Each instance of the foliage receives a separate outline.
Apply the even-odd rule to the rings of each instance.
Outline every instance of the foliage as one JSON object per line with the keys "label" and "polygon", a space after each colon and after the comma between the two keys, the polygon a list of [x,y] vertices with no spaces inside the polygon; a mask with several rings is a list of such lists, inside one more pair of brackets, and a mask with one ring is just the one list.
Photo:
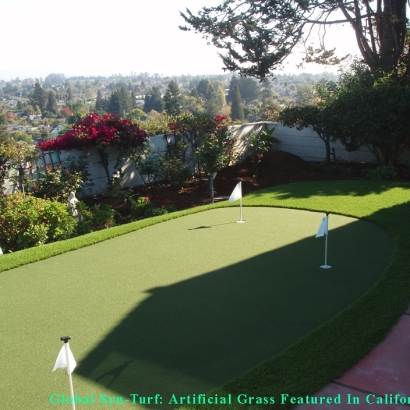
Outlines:
{"label": "foliage", "polygon": [[[227,70],[237,72],[244,76],[267,77],[272,69],[279,67],[292,52],[296,46],[306,42],[314,26],[321,27],[325,24],[350,24],[356,35],[358,48],[366,64],[373,69],[379,68],[385,72],[389,72],[394,69],[399,70],[400,62],[404,63],[405,71],[410,63],[407,55],[408,49],[406,42],[406,0],[382,0],[375,2],[368,0],[359,1],[293,0],[288,1],[276,0],[265,2],[246,0],[228,0],[215,7],[205,7],[195,15],[188,9],[181,14],[187,25],[179,28],[187,31],[192,30],[203,35],[213,45],[228,52],[221,56]],[[334,55],[334,50],[326,50],[322,40],[319,48],[307,47],[305,61],[311,61],[323,64],[338,64],[341,60]],[[339,18],[341,13],[345,18]],[[303,33],[309,33],[306,37]]]}
{"label": "foliage", "polygon": [[23,191],[23,186],[27,181],[26,171],[31,167],[31,162],[34,161],[37,156],[38,152],[36,148],[33,144],[29,144],[23,141],[19,141],[17,142],[11,142],[0,144],[0,156],[3,160],[0,176],[2,182],[4,183],[5,178],[8,176],[9,170],[13,169],[17,170],[17,175],[12,176],[11,180],[18,184],[20,191]]}
{"label": "foliage", "polygon": [[14,194],[1,198],[0,207],[0,242],[3,250],[8,251],[15,251],[46,243],[68,238],[74,235],[76,222],[69,214],[66,206],[57,202],[32,197],[21,194]]}
{"label": "foliage", "polygon": [[32,190],[35,196],[57,200],[61,202],[66,203],[70,192],[76,192],[80,189],[86,190],[91,188],[94,184],[90,178],[90,174],[88,168],[87,154],[83,154],[77,160],[73,157],[68,157],[65,159],[64,164],[54,168],[50,165],[46,165],[44,171],[36,181],[33,181]]}
{"label": "foliage", "polygon": [[393,75],[381,76],[376,76],[366,68],[354,66],[352,71],[342,77],[337,96],[324,110],[325,134],[337,136],[348,151],[356,151],[362,146],[367,146],[375,156],[378,163],[387,165],[390,161],[395,165],[404,149],[410,147],[410,94],[410,87],[398,83]]}
{"label": "foliage", "polygon": [[106,114],[102,117],[95,113],[88,116],[74,125],[72,129],[57,139],[38,143],[40,150],[63,150],[78,149],[83,150],[92,147],[96,147],[100,156],[103,165],[109,182],[111,181],[111,176],[108,170],[108,156],[107,149],[110,147],[116,147],[119,153],[116,161],[115,168],[120,167],[122,159],[126,156],[138,156],[140,152],[145,150],[148,137],[147,132],[142,130],[136,125],[128,119],[123,119],[111,114]]}
{"label": "foliage", "polygon": [[189,168],[187,163],[181,158],[168,153],[165,154],[157,157],[158,161],[158,171],[159,169],[158,179],[170,184],[172,189],[177,190],[184,186],[185,182],[193,175]]}
{"label": "foliage", "polygon": [[314,96],[313,103],[298,106],[288,107],[282,110],[279,114],[279,120],[284,125],[290,127],[296,127],[296,129],[301,130],[308,127],[312,127],[319,137],[325,143],[326,155],[326,163],[330,164],[330,141],[335,140],[334,136],[338,133],[328,126],[328,117],[324,114],[327,108],[336,97],[337,92],[337,88],[336,84],[330,81],[322,80],[313,87]]}
{"label": "foliage", "polygon": [[131,216],[131,220],[138,220],[147,218],[155,216],[163,215],[175,211],[175,207],[172,205],[163,206],[160,208],[155,207],[151,201],[149,197],[139,197],[136,201],[134,200],[132,201]]}
{"label": "foliage", "polygon": [[7,120],[5,115],[4,114],[0,112],[0,143],[4,143],[5,141],[9,140],[9,136],[6,129]]}
{"label": "foliage", "polygon": [[107,204],[100,204],[93,207],[90,210],[85,203],[81,201],[76,203],[76,207],[79,212],[81,216],[79,221],[77,225],[76,232],[79,235],[81,235],[100,230],[112,227],[116,225],[116,221],[121,215]]}
{"label": "foliage", "polygon": [[375,169],[367,172],[365,176],[366,179],[377,180],[392,180],[396,178],[397,174],[396,168],[393,166],[391,162],[390,162],[386,165],[381,165],[379,166]]}
{"label": "foliage", "polygon": [[169,115],[177,115],[181,114],[181,98],[179,88],[177,84],[174,80],[171,80],[168,85],[166,92],[164,96],[164,107],[166,111]]}
{"label": "foliage", "polygon": [[176,135],[181,135],[185,137],[199,161],[208,173],[212,173],[216,172],[223,167],[228,165],[232,157],[230,150],[234,141],[230,136],[229,128],[230,124],[226,116],[218,115],[213,117],[206,113],[196,113],[194,114],[186,114],[178,118],[177,121],[169,124],[169,129]]}
{"label": "foliage", "polygon": [[150,156],[141,161],[137,168],[143,180],[144,184],[150,185],[156,180],[160,180],[161,170],[161,166],[158,157],[154,157]]}
{"label": "foliage", "polygon": [[258,177],[258,166],[262,159],[264,153],[270,152],[272,148],[272,144],[276,141],[279,141],[273,136],[274,128],[268,130],[264,130],[258,133],[252,134],[249,138],[248,154],[254,167],[254,175]]}
{"label": "foliage", "polygon": [[146,94],[145,99],[144,106],[144,110],[147,114],[149,111],[154,110],[158,112],[162,112],[163,110],[163,100],[161,96],[161,93],[159,88],[154,86],[150,91],[150,92]]}
{"label": "foliage", "polygon": [[244,121],[245,117],[244,112],[244,108],[242,99],[239,87],[237,84],[235,84],[232,97],[231,117],[233,121],[239,120],[240,121]]}

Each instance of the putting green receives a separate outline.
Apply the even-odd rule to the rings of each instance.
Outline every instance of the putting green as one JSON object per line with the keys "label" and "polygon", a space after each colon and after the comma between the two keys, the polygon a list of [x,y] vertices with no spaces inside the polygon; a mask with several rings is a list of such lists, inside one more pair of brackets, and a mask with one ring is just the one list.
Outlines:
{"label": "putting green", "polygon": [[[2,313],[0,360],[2,371],[0,386],[0,401],[9,410],[57,408],[48,402],[51,395],[69,394],[66,371],[51,372],[61,344],[59,336],[72,334],[71,348],[78,364],[73,376],[75,392],[82,397],[92,397],[98,402],[101,394],[116,396],[129,400],[132,393],[142,396],[161,395],[165,406],[173,394],[183,395],[204,393],[228,381],[281,351],[336,315],[368,291],[382,275],[393,255],[393,240],[384,230],[370,223],[336,215],[330,215],[328,263],[333,267],[329,270],[319,269],[324,262],[324,238],[314,238],[323,214],[276,208],[244,208],[245,224],[238,224],[239,208],[221,208],[193,214],[148,227],[110,240],[1,273],[0,278],[0,309]],[[146,405],[140,408],[165,408],[164,406]],[[120,408],[141,407],[127,403]],[[92,408],[107,407],[96,403]]]}

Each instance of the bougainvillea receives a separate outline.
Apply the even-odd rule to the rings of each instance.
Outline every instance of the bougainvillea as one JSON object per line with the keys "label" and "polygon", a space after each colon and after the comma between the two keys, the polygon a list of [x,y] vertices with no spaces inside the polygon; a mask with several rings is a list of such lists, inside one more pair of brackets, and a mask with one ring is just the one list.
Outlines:
{"label": "bougainvillea", "polygon": [[43,151],[50,150],[66,150],[75,149],[84,150],[92,147],[96,148],[99,155],[106,174],[108,183],[112,183],[112,178],[108,166],[108,155],[107,148],[112,147],[117,148],[118,154],[114,168],[118,170],[121,175],[121,164],[125,156],[136,157],[144,153],[147,146],[148,139],[148,135],[146,131],[142,130],[136,125],[127,119],[122,119],[112,114],[106,114],[101,118],[97,113],[93,113],[75,124],[71,130],[67,132],[62,136],[53,140],[38,143],[39,149]]}
{"label": "bougainvillea", "polygon": [[75,124],[71,130],[67,132],[62,136],[53,140],[38,143],[39,148],[43,151],[48,150],[56,150],[85,149],[91,147],[103,149],[110,147],[127,148],[137,148],[143,145],[146,141],[148,137],[146,132],[127,119],[123,119],[111,114],[106,114],[101,118],[97,113],[93,113]]}

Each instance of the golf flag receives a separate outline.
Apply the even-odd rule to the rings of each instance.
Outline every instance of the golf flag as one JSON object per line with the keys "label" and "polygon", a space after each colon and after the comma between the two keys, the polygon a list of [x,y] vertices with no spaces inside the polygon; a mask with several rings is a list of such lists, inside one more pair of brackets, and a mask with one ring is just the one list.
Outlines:
{"label": "golf flag", "polygon": [[326,215],[322,220],[317,233],[316,235],[316,239],[317,237],[321,237],[327,235],[328,235],[328,218]]}
{"label": "golf flag", "polygon": [[242,197],[241,181],[240,180],[234,189],[230,197],[229,198],[229,202],[234,202],[237,200],[241,199]]}
{"label": "golf flag", "polygon": [[70,374],[71,374],[76,366],[76,362],[72,353],[69,347],[68,343],[67,342],[67,346],[63,345],[59,353],[54,366],[53,371],[53,372],[57,369],[59,368],[63,369],[67,367],[67,365],[66,348],[67,348],[67,353],[69,364]]}

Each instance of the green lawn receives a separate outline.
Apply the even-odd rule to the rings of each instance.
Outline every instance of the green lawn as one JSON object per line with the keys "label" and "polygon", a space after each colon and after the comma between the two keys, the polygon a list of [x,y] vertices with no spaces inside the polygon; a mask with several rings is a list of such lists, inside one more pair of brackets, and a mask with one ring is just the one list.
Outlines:
{"label": "green lawn", "polygon": [[[407,306],[410,296],[407,280],[409,261],[406,217],[409,213],[410,185],[352,181],[291,184],[257,192],[244,198],[246,224],[237,224],[239,208],[225,203],[127,225],[63,242],[4,256],[0,260],[0,269],[9,269],[0,274],[0,309],[2,316],[0,359],[3,371],[0,377],[0,396],[7,409],[33,409],[56,408],[47,402],[51,393],[68,394],[67,375],[61,370],[51,373],[60,346],[59,335],[72,334],[71,347],[79,365],[73,374],[75,391],[82,396],[106,394],[130,399],[129,394],[161,395],[165,404],[174,392],[177,396],[204,393],[236,396],[240,394],[271,396],[286,392],[297,395],[312,393],[350,367],[384,336]],[[332,269],[327,271],[318,268],[323,263],[324,238],[314,238],[324,211],[330,211],[329,259]],[[272,208],[272,206],[317,211],[321,213]],[[125,403],[121,408],[139,408]],[[341,215],[367,219],[358,221]],[[155,408],[159,406],[148,405],[140,408]],[[25,264],[34,259],[42,261]]]}

